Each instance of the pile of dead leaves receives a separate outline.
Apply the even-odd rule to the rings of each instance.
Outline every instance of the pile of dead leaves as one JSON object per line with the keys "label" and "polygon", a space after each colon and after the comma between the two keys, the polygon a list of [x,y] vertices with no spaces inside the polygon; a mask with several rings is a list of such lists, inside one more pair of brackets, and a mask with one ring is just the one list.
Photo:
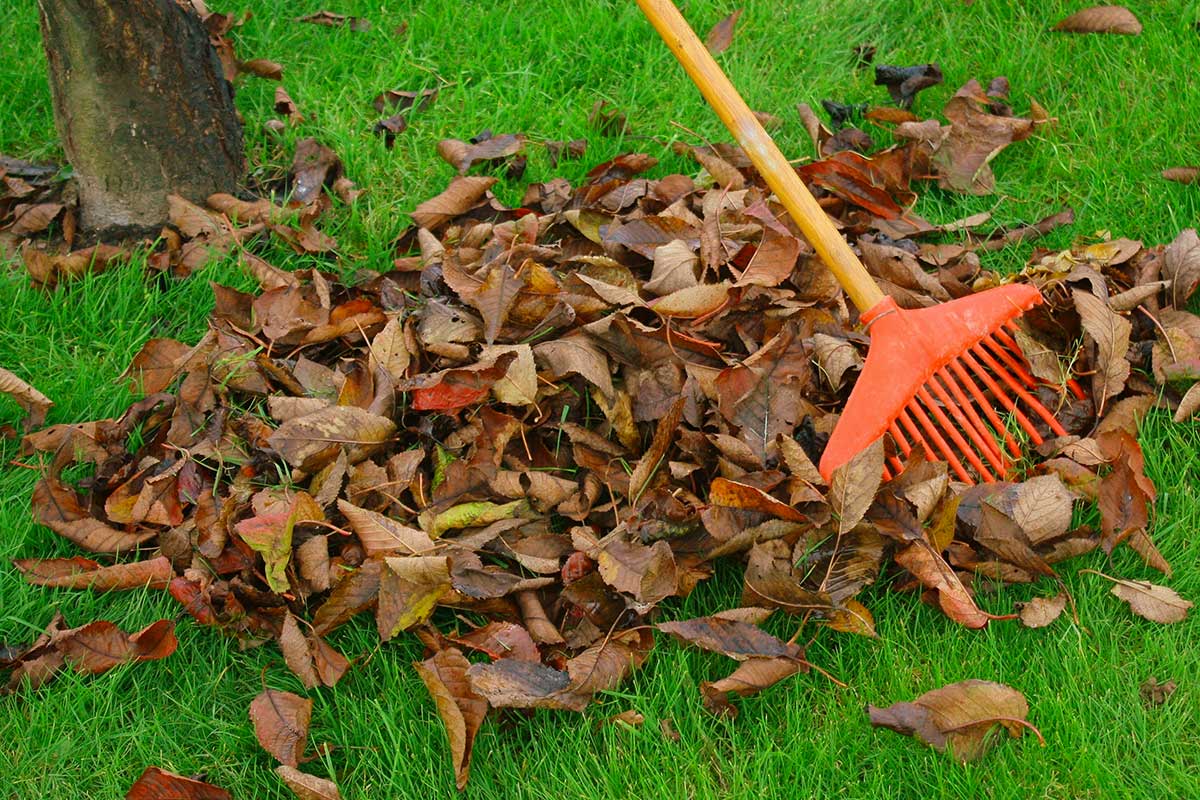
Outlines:
{"label": "pile of dead leaves", "polygon": [[[1022,277],[1039,285],[1049,302],[1024,318],[1023,342],[1043,397],[1072,435],[1045,442],[1025,481],[966,487],[918,452],[894,480],[880,480],[891,442],[879,442],[825,482],[813,466],[859,372],[869,340],[842,292],[735,146],[682,147],[700,164],[699,174],[645,178],[655,159],[633,153],[596,166],[579,187],[558,179],[529,186],[520,207],[508,208],[491,193],[494,177],[464,174],[417,208],[393,267],[344,285],[317,271],[286,273],[244,251],[252,236],[270,231],[307,250],[324,242],[316,228],[283,226],[273,205],[213,197],[209,209],[176,203],[177,252],[237,246],[262,287],[256,296],[217,285],[210,330],[198,343],[151,339],[129,369],[144,396],[119,418],[54,426],[25,437],[24,450],[47,465],[32,502],[39,521],[98,557],[20,560],[16,566],[35,584],[98,590],[165,587],[194,620],[254,644],[273,642],[305,686],[334,685],[351,664],[326,638],[357,614],[371,613],[383,641],[412,630],[430,653],[417,667],[447,727],[458,784],[466,783],[474,734],[493,708],[581,709],[645,662],[659,631],[737,661],[732,674],[701,686],[707,708],[735,714],[729,695],[750,695],[809,667],[803,648],[758,627],[773,612],[850,634],[875,636],[877,624],[859,596],[883,574],[970,629],[1001,619],[976,605],[976,585],[1055,578],[1057,563],[1096,548],[1133,547],[1153,568],[1170,570],[1148,533],[1155,494],[1137,439],[1138,419],[1157,404],[1189,417],[1199,405],[1200,318],[1182,310],[1200,281],[1200,240],[1189,230],[1165,248],[1121,239],[1035,255]],[[987,215],[938,226],[910,213],[915,177],[967,192],[991,189],[988,162],[1004,144],[1027,137],[1046,118],[1011,116],[1004,82],[970,82],[946,106],[947,121],[899,121],[896,145],[870,155],[830,142],[818,119],[813,137],[826,156],[799,171],[888,294],[910,309],[959,298],[1003,280],[980,267],[979,252],[1043,232],[1070,217],[982,234]],[[997,719],[1019,734],[1026,701],[1007,687],[971,681],[870,716],[969,758]],[[259,739],[288,769],[304,757],[310,700],[268,690],[249,711]],[[660,608],[709,578],[719,557],[744,565],[742,606],[700,619],[666,622]],[[85,629],[52,630],[30,648],[5,651],[10,689],[46,682],[63,666],[96,671],[71,649]],[[1190,604],[1162,586],[1116,579],[1114,593],[1141,615],[1164,623],[1182,619]],[[467,173],[485,152],[510,159],[522,142],[448,144],[442,149]],[[139,635],[105,633],[103,650],[118,661],[157,656]],[[1070,599],[1060,594],[1020,610],[1029,625],[1049,625]],[[1101,530],[1072,527],[1073,509],[1084,500],[1099,504]],[[335,191],[338,180],[325,171],[309,183]],[[65,470],[81,464],[92,474],[72,483]]]}

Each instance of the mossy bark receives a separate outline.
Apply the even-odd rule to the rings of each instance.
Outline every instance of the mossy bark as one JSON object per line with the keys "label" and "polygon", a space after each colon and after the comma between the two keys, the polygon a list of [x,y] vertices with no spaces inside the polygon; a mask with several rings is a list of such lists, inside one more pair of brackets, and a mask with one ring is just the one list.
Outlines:
{"label": "mossy bark", "polygon": [[148,228],[162,224],[167,218],[167,194],[178,194],[197,202],[215,192],[235,192],[244,172],[243,136],[230,88],[200,17],[174,0],[38,0],[44,46],[48,61],[56,124],[68,160],[78,180],[82,228],[95,232]]}

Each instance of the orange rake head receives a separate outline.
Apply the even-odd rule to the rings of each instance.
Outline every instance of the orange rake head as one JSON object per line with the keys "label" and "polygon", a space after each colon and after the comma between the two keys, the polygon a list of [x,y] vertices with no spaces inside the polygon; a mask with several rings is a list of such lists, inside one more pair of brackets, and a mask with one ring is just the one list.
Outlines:
{"label": "orange rake head", "polygon": [[[1037,288],[1014,283],[926,309],[901,310],[891,298],[884,299],[861,316],[872,336],[865,364],[823,454],[819,470],[828,481],[833,471],[889,432],[900,452],[907,456],[920,443],[930,459],[945,459],[958,478],[966,482],[1003,480],[1013,460],[1022,452],[1000,416],[1010,414],[1035,445],[1044,441],[1031,416],[1046,424],[1055,435],[1067,434],[1048,409],[1031,392],[1037,386],[1018,346],[1008,331],[1016,317],[1042,301]],[[894,456],[889,458],[890,471],[899,472],[903,464]]]}

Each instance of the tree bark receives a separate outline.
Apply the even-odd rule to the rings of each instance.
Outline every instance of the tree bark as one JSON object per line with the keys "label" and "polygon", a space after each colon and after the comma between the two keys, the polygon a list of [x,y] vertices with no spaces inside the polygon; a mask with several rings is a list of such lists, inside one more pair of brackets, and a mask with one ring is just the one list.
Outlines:
{"label": "tree bark", "polygon": [[78,182],[82,228],[94,232],[146,229],[161,225],[167,219],[167,194],[178,194],[197,202],[216,192],[235,192],[244,171],[243,137],[232,94],[199,16],[172,0],[38,0],[56,123],[63,146]]}

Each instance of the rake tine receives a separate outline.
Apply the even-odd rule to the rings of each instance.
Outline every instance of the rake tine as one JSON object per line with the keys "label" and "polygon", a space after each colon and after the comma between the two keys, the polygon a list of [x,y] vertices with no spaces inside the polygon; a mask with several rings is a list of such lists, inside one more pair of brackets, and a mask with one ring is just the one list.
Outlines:
{"label": "rake tine", "polygon": [[1029,436],[1035,446],[1042,444],[1043,438],[1029,419],[1020,409],[1016,401],[1010,398],[972,354],[970,350],[962,354],[963,360],[982,381],[986,387],[1004,407],[1006,411],[1012,413],[1022,428]]}
{"label": "rake tine", "polygon": [[[978,345],[973,349],[981,358],[1009,387],[1030,409],[1045,421],[1056,436],[1065,436],[1066,432],[1050,412],[1009,374],[987,351],[985,347]],[[1041,444],[1040,440],[1035,444]]]}
{"label": "rake tine", "polygon": [[1020,448],[1015,439],[1009,432],[982,391],[967,371],[958,360],[950,361],[950,366],[958,379],[964,385],[983,411],[996,435],[1003,437],[1006,446],[1011,456],[1019,459],[1021,455]]}
{"label": "rake tine", "polygon": [[984,337],[982,341],[1026,386],[1034,386],[1039,382],[1029,373],[1023,361],[1014,354],[1020,352],[1019,347],[1014,340],[1002,331],[998,330],[992,336]]}
{"label": "rake tine", "polygon": [[[1082,388],[1075,379],[1072,378],[1067,380],[1066,384],[1068,388],[1076,398],[1078,400],[1084,400],[1086,395]],[[1003,333],[1003,339],[1014,352],[1021,352],[1021,348],[1009,334],[1002,331],[997,331],[998,335]],[[1008,321],[1003,327],[1014,333],[1019,330],[1019,326],[1013,321]]]}
{"label": "rake tine", "polygon": [[[999,476],[1003,476],[1007,469],[1000,454],[996,447],[994,439],[988,432],[970,404],[942,367],[931,377],[927,384],[954,418],[962,430],[981,453],[998,471]],[[946,383],[954,397],[949,397],[941,382]]]}
{"label": "rake tine", "polygon": [[[975,482],[958,458],[953,449],[949,446],[936,427],[914,399],[906,407],[905,411],[918,421],[928,436],[934,443],[941,454],[963,481],[969,483]],[[911,420],[907,420],[907,424],[911,424]]]}
{"label": "rake tine", "polygon": [[[995,478],[987,468],[926,389],[923,387],[917,391],[917,396],[937,421],[945,432],[982,478],[986,482],[994,482]],[[954,410],[952,405],[950,410]]]}

